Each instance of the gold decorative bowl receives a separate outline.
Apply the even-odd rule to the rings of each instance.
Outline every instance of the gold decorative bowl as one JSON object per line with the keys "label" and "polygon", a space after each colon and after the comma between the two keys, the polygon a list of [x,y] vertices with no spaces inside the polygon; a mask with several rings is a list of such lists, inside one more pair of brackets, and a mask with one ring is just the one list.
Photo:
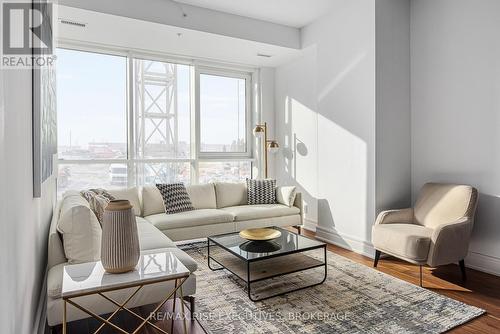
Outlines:
{"label": "gold decorative bowl", "polygon": [[259,241],[272,240],[277,238],[281,236],[281,232],[277,230],[269,228],[256,228],[254,229],[249,229],[243,230],[239,233],[240,237],[248,240]]}

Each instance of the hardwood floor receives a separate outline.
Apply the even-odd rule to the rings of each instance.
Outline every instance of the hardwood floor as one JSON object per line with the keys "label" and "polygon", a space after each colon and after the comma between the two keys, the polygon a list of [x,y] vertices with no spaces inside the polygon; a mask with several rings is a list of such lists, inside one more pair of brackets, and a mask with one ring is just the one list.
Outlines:
{"label": "hardwood floor", "polygon": [[[463,302],[472,305],[485,309],[488,313],[450,331],[455,334],[474,333],[495,333],[500,332],[500,277],[484,273],[467,268],[467,282],[462,282],[460,269],[458,264],[439,267],[438,269],[424,268],[424,276],[423,281],[424,287],[438,293]],[[381,257],[376,270],[380,271],[414,284],[419,284],[419,272],[418,267],[400,260],[390,257]],[[97,321],[89,319],[69,323],[68,334],[83,334],[92,333],[99,325]],[[367,257],[333,245],[328,245],[328,250],[362,264],[373,267],[373,260]],[[133,330],[138,324],[137,320],[122,312],[115,323],[128,330]],[[188,321],[188,333],[195,334],[206,333],[196,320]],[[183,325],[181,320],[174,320],[174,333],[183,333]],[[155,322],[160,328],[170,331],[171,322],[168,320]],[[152,306],[145,306],[135,310],[145,317],[152,310]],[[157,332],[149,326],[140,333],[152,334]],[[163,308],[163,312],[170,312],[173,304],[170,302]],[[106,327],[100,333],[115,333],[112,328]],[[303,230],[305,235],[315,237],[313,232]],[[60,325],[53,330],[58,334],[62,332]]]}

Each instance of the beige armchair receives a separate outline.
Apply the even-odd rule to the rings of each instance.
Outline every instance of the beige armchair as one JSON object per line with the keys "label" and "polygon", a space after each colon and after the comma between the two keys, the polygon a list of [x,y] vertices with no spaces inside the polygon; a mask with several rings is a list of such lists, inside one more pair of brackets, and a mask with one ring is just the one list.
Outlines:
{"label": "beige armchair", "polygon": [[472,230],[477,203],[477,190],[471,186],[450,184],[426,183],[421,190],[414,208],[384,211],[379,214],[372,230],[372,242],[376,251],[373,267],[377,266],[381,253],[385,253],[415,264],[420,266],[420,284],[422,287],[422,265],[428,265],[434,267],[458,262],[462,273],[462,277],[465,281],[465,266],[464,259],[467,255],[470,235]]}

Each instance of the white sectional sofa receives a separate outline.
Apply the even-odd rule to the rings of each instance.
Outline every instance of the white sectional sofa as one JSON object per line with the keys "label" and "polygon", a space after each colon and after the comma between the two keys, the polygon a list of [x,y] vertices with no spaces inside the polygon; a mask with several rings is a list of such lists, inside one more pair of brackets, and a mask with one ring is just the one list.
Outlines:
{"label": "white sectional sofa", "polygon": [[[187,190],[195,210],[176,214],[165,214],[163,200],[157,187],[151,186],[110,191],[117,199],[127,199],[133,205],[137,223],[141,251],[152,253],[162,249],[172,251],[191,272],[189,279],[183,284],[184,295],[190,299],[196,292],[196,275],[197,263],[184,252],[176,247],[174,241],[197,239],[213,235],[238,231],[243,229],[272,226],[302,226],[302,196],[298,192],[293,207],[281,204],[247,205],[246,184],[216,183],[211,184],[187,186]],[[71,192],[58,203],[51,223],[48,241],[47,313],[48,323],[51,327],[62,323],[63,303],[61,295],[63,266],[68,263],[64,250],[62,237],[56,227],[62,214],[60,210],[73,210],[75,205],[85,205],[80,201],[76,201],[80,204],[63,204],[71,196],[79,196],[78,192]],[[133,307],[160,302],[166,292],[173,288],[172,283],[162,283],[144,287],[131,301],[128,306]],[[115,307],[98,296],[81,297],[79,303],[100,315],[114,311]],[[73,307],[68,307],[67,320],[72,321],[89,317],[88,315]],[[122,290],[109,294],[117,300],[121,300],[130,294],[130,290]]]}

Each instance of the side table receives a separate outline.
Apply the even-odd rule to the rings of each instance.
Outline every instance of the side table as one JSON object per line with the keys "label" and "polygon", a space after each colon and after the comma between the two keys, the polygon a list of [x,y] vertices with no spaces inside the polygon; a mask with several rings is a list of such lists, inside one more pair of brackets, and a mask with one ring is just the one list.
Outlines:
{"label": "side table", "polygon": [[[182,285],[190,275],[189,271],[173,253],[167,251],[151,254],[141,254],[136,270],[121,274],[112,274],[105,272],[100,261],[64,266],[63,272],[62,297],[64,302],[63,311],[63,334],[67,334],[67,323],[66,319],[67,303],[88,314],[103,323],[94,333],[98,333],[105,325],[109,325],[119,332],[130,334],[110,321],[119,311],[124,310],[141,321],[140,325],[131,333],[138,333],[145,325],[149,325],[162,333],[168,333],[153,323],[150,318],[171,298],[176,298],[179,290],[181,297],[182,314],[184,321],[184,333],[187,332],[185,308],[182,298],[183,294]],[[145,318],[125,306],[144,286],[167,281],[175,281],[174,288],[166,293],[165,299]],[[78,304],[76,298],[88,295],[98,295],[115,305],[117,309],[106,318],[105,318]],[[114,300],[104,293],[128,288],[135,288],[128,298],[121,302]]]}

